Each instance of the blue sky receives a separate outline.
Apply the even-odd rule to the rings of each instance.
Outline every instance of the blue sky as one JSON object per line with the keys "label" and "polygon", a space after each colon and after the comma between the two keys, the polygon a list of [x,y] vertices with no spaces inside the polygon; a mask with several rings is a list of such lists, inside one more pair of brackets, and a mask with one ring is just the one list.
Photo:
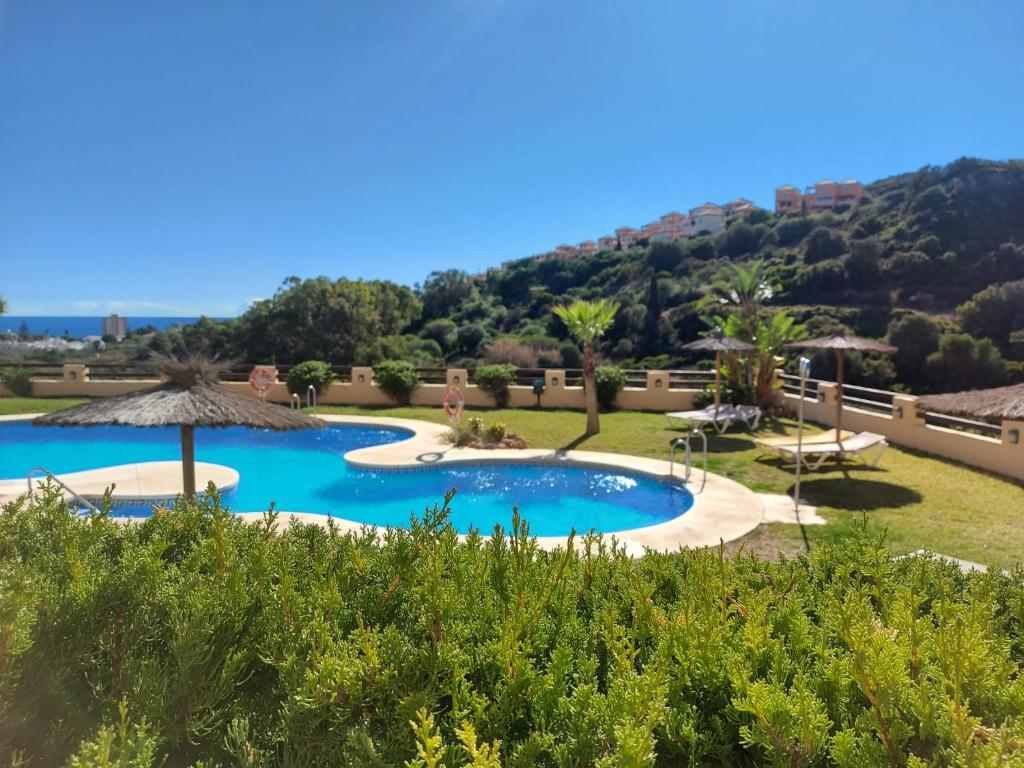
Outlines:
{"label": "blue sky", "polygon": [[271,295],[286,275],[376,277],[412,284],[437,267],[473,270],[646,222],[669,210],[742,196],[768,207],[779,183],[809,184],[822,177],[878,178],[967,155],[998,159],[1024,156],[1024,2],[745,2],[498,0],[243,2],[67,2],[0,0],[0,290],[11,314],[235,314],[253,299]]}

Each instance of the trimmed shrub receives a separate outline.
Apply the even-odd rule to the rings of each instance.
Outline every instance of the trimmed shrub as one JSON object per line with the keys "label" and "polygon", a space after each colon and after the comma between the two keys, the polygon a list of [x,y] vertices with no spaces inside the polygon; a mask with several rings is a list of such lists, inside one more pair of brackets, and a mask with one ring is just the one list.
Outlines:
{"label": "trimmed shrub", "polygon": [[616,366],[598,366],[595,370],[596,391],[599,404],[605,410],[614,409],[619,392],[626,386],[626,375],[624,371]]}
{"label": "trimmed shrub", "polygon": [[33,374],[31,370],[20,367],[0,371],[0,380],[15,396],[24,397],[31,397],[33,393],[31,378]]}
{"label": "trimmed shrub", "polygon": [[374,377],[378,387],[398,404],[408,404],[412,393],[421,383],[420,377],[412,363],[400,360],[389,360],[381,363],[374,367]]}
{"label": "trimmed shrub", "polygon": [[449,522],[451,495],[405,527],[374,535],[296,523],[278,527],[274,512],[258,523],[245,522],[224,509],[214,494],[125,527],[107,513],[83,517],[69,512],[53,489],[2,507],[0,517],[0,754],[5,764],[54,765],[394,766],[427,764],[506,766],[1012,766],[1024,758],[1024,571],[962,574],[955,564],[927,557],[891,558],[883,542],[859,527],[838,541],[826,540],[798,558],[765,562],[748,553],[726,558],[717,547],[634,557],[598,537],[558,551],[543,551],[518,515],[491,539],[461,539]]}
{"label": "trimmed shrub", "polygon": [[496,405],[503,408],[508,405],[509,393],[509,386],[515,382],[517,369],[515,365],[508,363],[501,363],[481,366],[475,369],[473,375],[474,383],[492,397]]}
{"label": "trimmed shrub", "polygon": [[322,394],[335,377],[328,363],[321,361],[305,361],[294,366],[289,372],[287,378],[287,386],[290,393],[297,394],[301,397],[305,395],[310,385],[314,387],[318,395]]}

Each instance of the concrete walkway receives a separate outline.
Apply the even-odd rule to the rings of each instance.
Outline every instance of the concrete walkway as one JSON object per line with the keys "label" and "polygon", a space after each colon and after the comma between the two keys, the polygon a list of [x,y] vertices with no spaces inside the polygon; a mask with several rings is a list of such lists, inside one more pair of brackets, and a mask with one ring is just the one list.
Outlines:
{"label": "concrete walkway", "polygon": [[[118,465],[98,469],[59,474],[55,476],[76,493],[90,501],[101,499],[108,488],[114,485],[113,498],[116,503],[125,503],[155,501],[171,499],[182,493],[183,487],[181,461],[157,461]],[[239,473],[230,467],[204,462],[196,462],[196,490],[205,489],[212,481],[220,491],[229,491],[238,485]],[[0,480],[0,502],[7,501],[27,493],[27,479]],[[38,489],[48,481],[45,475],[33,476],[33,486]]]}

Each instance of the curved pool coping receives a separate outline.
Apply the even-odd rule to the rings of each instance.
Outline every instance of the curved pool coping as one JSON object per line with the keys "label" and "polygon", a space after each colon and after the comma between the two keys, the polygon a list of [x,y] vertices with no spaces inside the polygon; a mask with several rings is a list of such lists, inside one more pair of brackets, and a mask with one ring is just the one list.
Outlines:
{"label": "curved pool coping", "polygon": [[[395,442],[348,451],[342,458],[353,466],[376,469],[413,470],[448,464],[531,462],[553,465],[568,464],[629,471],[664,481],[671,479],[690,488],[699,481],[700,473],[695,473],[694,482],[686,483],[680,467],[670,474],[670,462],[626,454],[573,450],[529,449],[499,449],[491,450],[456,447],[445,441],[449,428],[439,423],[390,417],[317,415],[326,422],[340,425],[392,427],[410,431],[411,435]],[[681,547],[708,547],[737,539],[755,529],[762,521],[764,506],[759,496],[738,482],[709,472],[703,492],[695,493],[692,507],[680,516],[658,524],[606,534],[632,555],[642,554],[646,550],[673,551]],[[279,525],[295,520],[327,527],[329,519],[337,530],[356,532],[374,526],[326,514],[281,510]],[[553,549],[565,546],[566,536],[537,536],[539,547]],[[263,519],[264,512],[238,512],[236,516],[249,521]],[[11,417],[0,417],[0,421],[33,419],[36,413]],[[98,475],[112,468],[86,471]],[[126,516],[123,520],[140,520]]]}

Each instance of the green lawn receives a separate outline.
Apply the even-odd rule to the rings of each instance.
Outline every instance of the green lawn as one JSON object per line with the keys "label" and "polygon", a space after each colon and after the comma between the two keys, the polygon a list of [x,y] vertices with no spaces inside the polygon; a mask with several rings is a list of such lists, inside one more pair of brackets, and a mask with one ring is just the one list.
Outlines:
{"label": "green lawn", "polygon": [[[841,537],[865,520],[873,532],[886,533],[888,543],[895,552],[925,548],[999,567],[1009,567],[1024,559],[1024,528],[1020,518],[1024,508],[1024,485],[1000,477],[903,448],[891,447],[876,470],[853,464],[804,475],[802,495],[808,501],[819,506],[830,524],[826,526],[764,525],[728,548],[733,551],[741,547],[769,556],[798,553],[827,537]],[[595,437],[583,438],[584,417],[580,412],[519,409],[478,411],[488,421],[502,420],[526,438],[531,447],[574,448],[668,458],[668,441],[682,433],[671,429],[663,415],[622,411],[601,415],[602,432]],[[792,493],[793,467],[760,457],[747,433],[735,432],[710,438],[710,468],[761,492]],[[408,407],[381,408],[321,407],[319,413],[391,416],[446,422],[440,408]],[[78,401],[0,398],[0,414],[55,410]],[[782,433],[792,430],[792,422],[772,422],[762,429],[762,433]]]}
{"label": "green lawn", "polygon": [[47,412],[65,408],[85,402],[85,399],[77,398],[33,398],[11,397],[0,397],[0,416]]}

